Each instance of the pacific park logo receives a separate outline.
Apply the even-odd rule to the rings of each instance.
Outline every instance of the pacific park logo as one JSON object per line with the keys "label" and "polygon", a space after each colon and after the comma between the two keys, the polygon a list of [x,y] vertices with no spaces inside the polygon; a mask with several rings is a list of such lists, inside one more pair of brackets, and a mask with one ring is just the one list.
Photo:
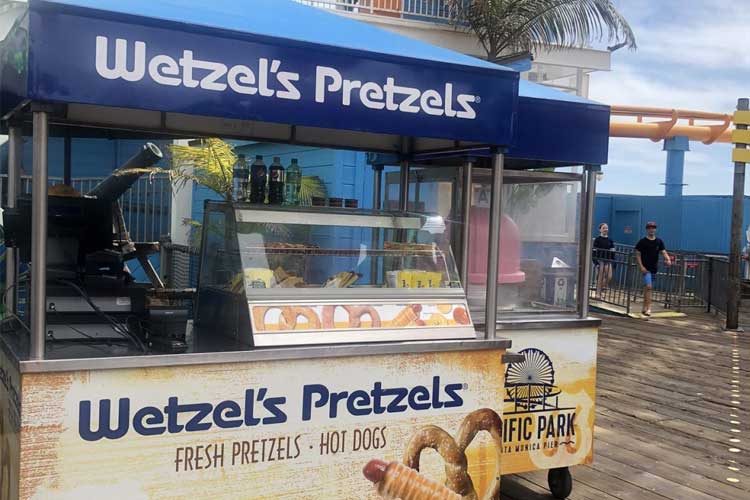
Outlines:
{"label": "pacific park logo", "polygon": [[507,452],[517,452],[538,449],[555,448],[566,445],[574,445],[576,436],[576,407],[560,406],[560,400],[564,395],[561,389],[555,385],[555,370],[551,358],[540,349],[528,348],[519,352],[525,356],[525,361],[507,364],[505,380],[505,410],[503,416],[503,437]]}

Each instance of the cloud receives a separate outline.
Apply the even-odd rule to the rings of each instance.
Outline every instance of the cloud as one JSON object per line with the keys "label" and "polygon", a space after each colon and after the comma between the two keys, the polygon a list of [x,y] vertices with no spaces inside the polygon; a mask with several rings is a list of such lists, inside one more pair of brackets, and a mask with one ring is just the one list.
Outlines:
{"label": "cloud", "polygon": [[[592,74],[589,97],[603,103],[675,108],[730,113],[735,109],[737,98],[750,96],[750,11],[746,3],[729,0],[619,0],[618,6],[635,31],[639,46],[637,51],[619,50],[612,55],[612,72]],[[634,139],[611,139],[609,161],[600,191],[635,194],[663,194],[666,159],[661,143]],[[733,177],[729,145],[691,143],[691,151],[686,153],[685,172],[685,194],[731,194]]]}
{"label": "cloud", "polygon": [[669,82],[671,76],[662,74],[657,70],[637,66],[633,64],[617,64],[611,72],[594,74],[590,88],[590,99],[609,104],[620,104],[701,110],[727,113],[732,112],[736,105],[737,98],[750,93],[750,74],[744,84],[740,79],[721,80],[711,76],[709,71],[704,72],[700,78],[688,78],[676,83]]}

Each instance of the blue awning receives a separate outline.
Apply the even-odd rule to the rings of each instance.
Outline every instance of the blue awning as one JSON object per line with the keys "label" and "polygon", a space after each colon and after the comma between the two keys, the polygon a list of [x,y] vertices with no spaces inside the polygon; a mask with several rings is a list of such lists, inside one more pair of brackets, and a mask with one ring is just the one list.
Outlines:
{"label": "blue awning", "polygon": [[[507,68],[400,36],[348,18],[286,0],[31,0],[28,15],[11,33],[3,49],[12,55],[3,69],[3,112],[25,100],[165,113],[153,127],[168,127],[173,130],[196,130],[197,124],[186,122],[185,115],[237,120],[231,127],[224,122],[216,123],[217,133],[227,135],[227,131],[268,140],[291,141],[342,146],[348,143],[359,149],[427,151],[468,143],[510,146],[517,104],[518,74]],[[104,125],[123,126],[118,116],[89,108],[73,107],[72,114],[87,122],[97,116]],[[141,127],[155,118],[140,114],[132,119]],[[28,54],[23,54],[24,41],[28,39]]]}
{"label": "blue awning", "polygon": [[610,112],[609,106],[575,96],[538,84],[522,80],[519,85],[519,108],[513,145],[507,150],[508,157],[513,159],[516,165],[526,167],[542,164],[573,165],[602,165],[607,163],[608,153]]}
{"label": "blue awning", "polygon": [[[608,106],[522,79],[519,85],[519,104],[513,143],[506,151],[506,164],[511,168],[535,168],[580,165],[602,165],[607,163],[608,153],[610,110]],[[478,157],[489,157],[489,148],[469,148],[460,152],[420,154],[416,156],[416,161],[427,161],[451,156]]]}

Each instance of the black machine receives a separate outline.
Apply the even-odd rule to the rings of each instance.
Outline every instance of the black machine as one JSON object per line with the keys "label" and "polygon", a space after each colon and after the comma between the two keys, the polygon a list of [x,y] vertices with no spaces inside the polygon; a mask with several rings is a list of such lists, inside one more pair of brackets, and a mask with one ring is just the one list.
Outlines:
{"label": "black machine", "polygon": [[[155,250],[156,244],[136,244],[130,240],[118,200],[143,173],[142,169],[153,165],[162,158],[162,153],[155,144],[147,143],[141,151],[84,196],[48,196],[48,219],[47,296],[46,301],[48,341],[75,342],[129,342],[136,350],[145,351],[149,348],[164,351],[179,351],[185,348],[185,323],[187,319],[187,307],[180,307],[181,301],[170,300],[148,259],[144,249]],[[31,261],[31,199],[21,197],[14,208],[4,210],[6,247],[17,247],[21,262]],[[157,282],[150,285],[135,283],[127,268],[127,261],[135,258],[150,268],[149,275]],[[27,280],[19,282],[19,286],[29,285]],[[33,274],[33,261],[29,267]]]}

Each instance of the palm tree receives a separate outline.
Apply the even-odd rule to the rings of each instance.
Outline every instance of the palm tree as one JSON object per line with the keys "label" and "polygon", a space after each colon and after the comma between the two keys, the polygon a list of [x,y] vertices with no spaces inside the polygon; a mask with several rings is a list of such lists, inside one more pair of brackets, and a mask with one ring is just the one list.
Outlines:
{"label": "palm tree", "polygon": [[519,53],[531,53],[536,46],[550,51],[559,48],[584,46],[593,41],[605,39],[614,45],[610,50],[624,46],[633,49],[637,47],[634,33],[626,20],[617,10],[612,0],[445,0],[456,26],[463,27],[474,32],[487,55],[487,60],[496,61],[504,55]]}

